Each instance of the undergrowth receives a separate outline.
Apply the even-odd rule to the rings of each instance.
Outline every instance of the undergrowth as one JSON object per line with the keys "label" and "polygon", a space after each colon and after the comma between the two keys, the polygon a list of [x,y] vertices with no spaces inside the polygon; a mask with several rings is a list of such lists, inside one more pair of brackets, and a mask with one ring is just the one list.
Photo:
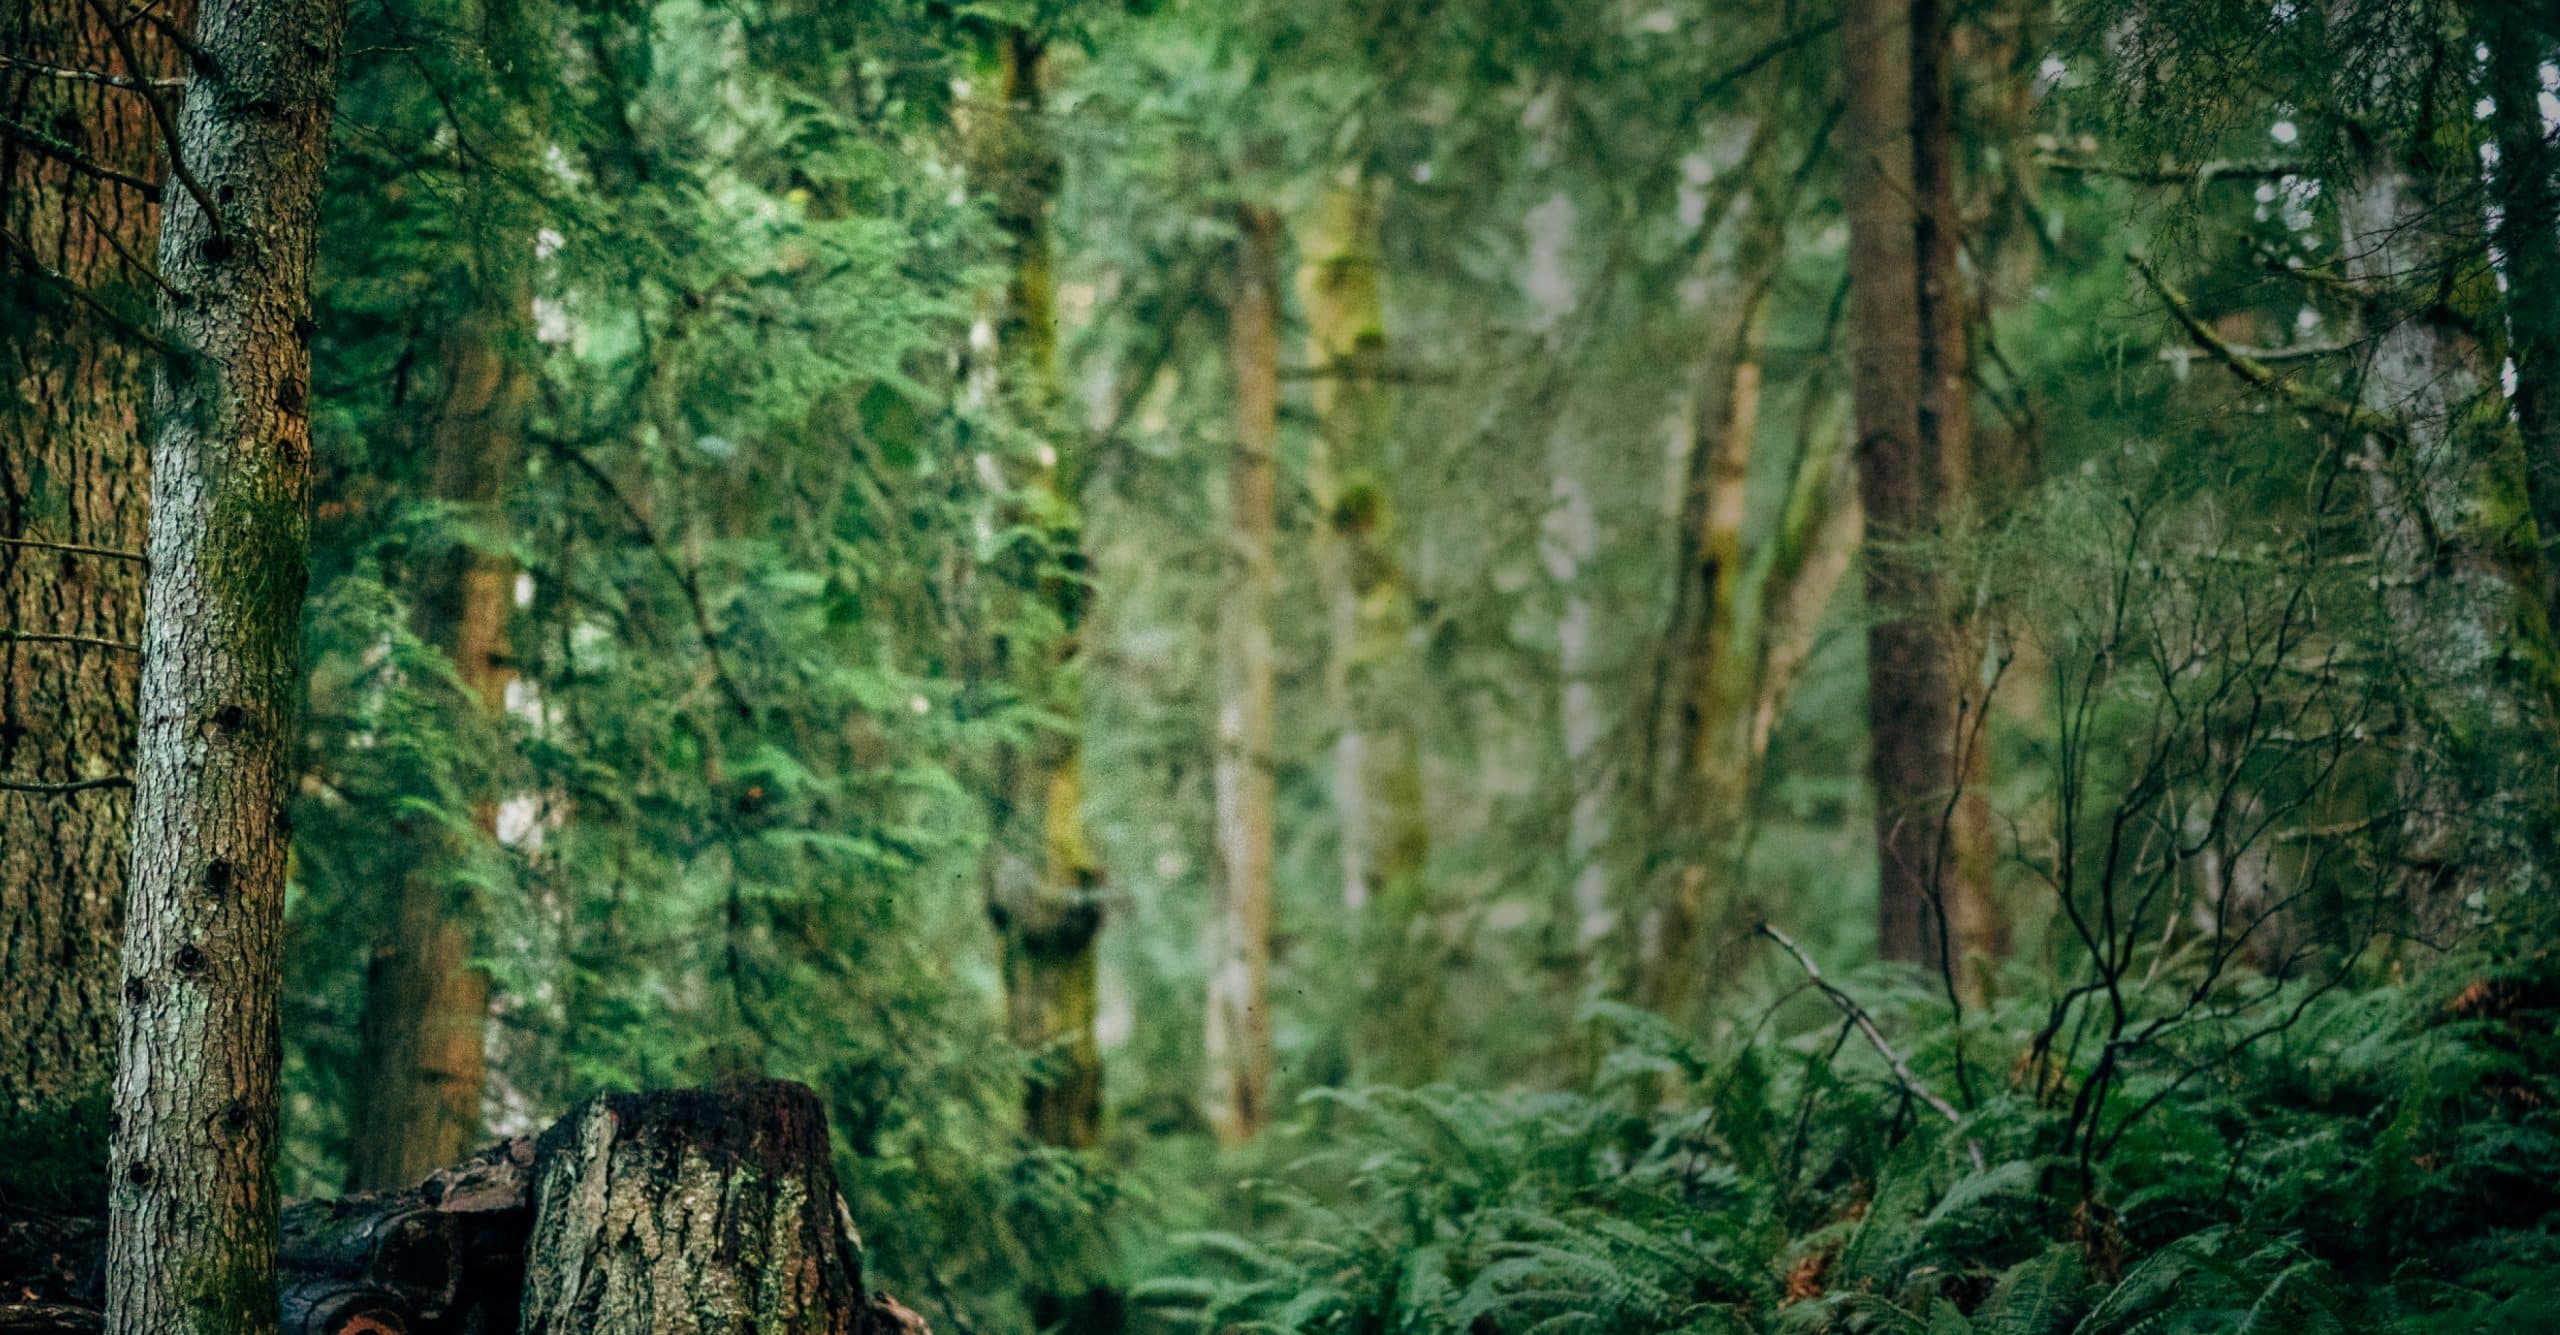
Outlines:
{"label": "undergrowth", "polygon": [[[1724,1052],[1700,1052],[1652,1015],[1604,1006],[1585,1017],[1609,1035],[1610,1054],[1581,1089],[1543,1094],[1373,1088],[1312,1096],[1236,1229],[1200,1235],[1136,1297],[1174,1327],[1240,1331],[1521,1333],[1783,1331],[2128,1335],[2196,1331],[2459,1331],[2560,1329],[2560,1154],[2553,1143],[2559,972],[2539,958],[2511,968],[2444,963],[2418,976],[2356,986],[2279,988],[2168,1033],[2106,1093],[2094,1124],[2072,1110],[2096,1057],[2066,1050],[2031,1056],[2038,1008],[2013,1003],[1906,1052],[1918,1088],[1904,1082],[1841,1013],[1800,997],[1779,1012],[1783,1037],[1755,1030]],[[1888,1034],[1946,1031],[1916,990],[1878,1020]],[[1933,1112],[1921,1090],[1945,1093],[1957,1122]]]}

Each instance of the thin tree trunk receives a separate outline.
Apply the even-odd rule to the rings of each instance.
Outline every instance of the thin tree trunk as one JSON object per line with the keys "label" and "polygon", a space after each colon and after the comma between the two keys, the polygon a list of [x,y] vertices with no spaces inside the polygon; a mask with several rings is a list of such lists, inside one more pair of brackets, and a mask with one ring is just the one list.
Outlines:
{"label": "thin tree trunk", "polygon": [[1551,501],[1542,524],[1539,553],[1560,598],[1556,628],[1558,732],[1570,804],[1566,814],[1565,867],[1570,883],[1576,947],[1585,967],[1605,978],[1620,973],[1624,962],[1610,958],[1620,916],[1613,871],[1618,773],[1606,747],[1610,717],[1603,694],[1604,651],[1598,606],[1589,586],[1600,549],[1600,528],[1579,443],[1566,423],[1550,428],[1547,451]]}
{"label": "thin tree trunk", "polygon": [[1389,480],[1393,407],[1384,378],[1387,349],[1375,186],[1355,171],[1334,182],[1321,194],[1302,242],[1301,292],[1307,319],[1317,422],[1314,487],[1321,516],[1315,532],[1319,585],[1327,617],[1323,690],[1335,732],[1330,780],[1344,907],[1371,947],[1360,952],[1376,974],[1363,980],[1361,1023],[1377,1040],[1360,1046],[1384,1063],[1377,1078],[1407,1083],[1427,1082],[1437,1071],[1440,979],[1427,951],[1438,928],[1425,874],[1429,848],[1411,662],[1412,598],[1400,556]]}
{"label": "thin tree trunk", "polygon": [[1880,954],[1954,974],[1966,953],[1999,951],[2002,935],[1989,893],[1989,823],[1979,784],[1978,708],[1968,697],[1952,599],[1928,559],[1905,546],[1936,531],[1964,495],[1966,442],[1965,325],[1955,266],[1950,144],[1945,115],[1942,16],[1933,0],[1849,0],[1842,29],[1850,103],[1844,189],[1849,201],[1856,428],[1866,526],[1871,770],[1877,819]]}
{"label": "thin tree trunk", "polygon": [[[159,210],[142,191],[92,176],[0,135],[0,301],[11,313],[0,325],[0,694],[0,781],[47,785],[114,778],[130,771],[139,655],[121,648],[141,640],[148,475],[141,421],[150,370],[148,346],[85,303],[84,296],[147,324],[148,284],[132,258],[151,253]],[[111,1075],[129,798],[118,786],[61,792],[0,790],[0,1111],[54,1105],[105,1091]],[[135,91],[0,66],[0,113],[16,124],[48,128],[84,159],[145,180],[159,175],[159,135],[145,99]],[[91,0],[28,0],[0,20],[0,51],[47,65],[145,78],[165,76],[176,64],[153,32],[133,37],[147,68],[129,69]],[[107,644],[15,640],[18,634],[82,635]]]}
{"label": "thin tree trunk", "polygon": [[[402,830],[414,844],[411,870],[398,889],[392,922],[371,956],[362,1026],[368,1071],[357,1084],[350,1125],[348,1186],[357,1190],[404,1186],[459,1158],[478,1139],[487,1078],[488,972],[474,961],[474,926],[453,883],[471,848],[431,822]],[[531,343],[523,294],[500,282],[492,300],[460,321],[444,338],[442,402],[430,432],[433,495],[497,523],[518,462],[534,384],[525,356]],[[416,633],[449,657],[483,728],[500,724],[513,671],[509,637],[516,565],[503,549],[457,544],[426,567],[414,594]],[[470,795],[473,825],[484,841],[494,839],[500,794],[484,781]]]}
{"label": "thin tree trunk", "polygon": [[[2492,182],[2499,217],[2495,238],[2506,283],[2509,347],[2515,378],[2511,401],[2522,438],[2527,485],[2539,531],[2546,545],[2560,532],[2560,156],[2547,129],[2541,105],[2543,63],[2560,35],[2560,17],[2532,18],[2530,6],[2501,3],[2488,7],[2488,77],[2498,158]],[[2546,619],[2560,621],[2560,580],[2546,580]]]}
{"label": "thin tree trunk", "polygon": [[1210,1120],[1221,1140],[1234,1144],[1253,1137],[1270,1116],[1272,1048],[1268,1006],[1273,848],[1274,653],[1270,618],[1277,580],[1274,558],[1278,380],[1277,221],[1266,209],[1242,208],[1229,333],[1235,410],[1228,521],[1233,571],[1222,614],[1218,749],[1213,777],[1220,870],[1219,903],[1212,917],[1206,1028]]}
{"label": "thin tree trunk", "polygon": [[[200,12],[158,253],[164,335],[181,349],[158,373],[134,833],[123,964],[125,995],[115,1087],[107,1328],[116,1335],[231,1334],[274,1330],[280,950],[308,523],[309,274],[345,12],[342,0],[207,0]],[[210,216],[189,176],[224,213]]]}
{"label": "thin tree trunk", "polygon": [[1032,35],[1016,28],[1001,39],[997,105],[987,109],[980,155],[1014,261],[996,332],[995,365],[1023,420],[1058,438],[1024,490],[1033,500],[1012,522],[1045,525],[1065,568],[1033,571],[1026,586],[1054,623],[1057,651],[1041,662],[1022,664],[1021,692],[1066,722],[1061,731],[998,756],[987,879],[988,909],[1001,941],[1009,1037],[1036,1060],[1025,1089],[1026,1128],[1041,1143],[1086,1149],[1100,1142],[1103,1112],[1103,1076],[1096,1022],[1102,869],[1085,831],[1082,797],[1083,709],[1074,660],[1087,601],[1078,486],[1082,460],[1067,457],[1058,367],[1050,212],[1061,166],[1043,120],[1043,49]]}

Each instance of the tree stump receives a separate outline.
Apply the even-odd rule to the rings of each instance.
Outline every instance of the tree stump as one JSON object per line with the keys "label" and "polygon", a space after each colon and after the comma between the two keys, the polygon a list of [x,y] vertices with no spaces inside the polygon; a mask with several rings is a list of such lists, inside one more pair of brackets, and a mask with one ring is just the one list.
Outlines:
{"label": "tree stump", "polygon": [[822,1332],[826,1335],[867,1335],[871,1328],[848,1211],[835,1184],[822,1105],[808,1088],[791,1082],[758,1081],[708,1089],[601,1095],[581,1105],[540,1137],[535,1150],[532,1235],[526,1245],[521,1329],[528,1335],[615,1335],[644,1332]]}

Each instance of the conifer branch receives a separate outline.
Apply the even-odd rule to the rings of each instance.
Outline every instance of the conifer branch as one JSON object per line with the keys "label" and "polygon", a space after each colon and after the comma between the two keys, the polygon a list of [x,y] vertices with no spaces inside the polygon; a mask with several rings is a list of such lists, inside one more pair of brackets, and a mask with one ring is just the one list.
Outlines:
{"label": "conifer branch", "polygon": [[2232,371],[2241,381],[2276,396],[2296,408],[2313,415],[2330,418],[2361,432],[2396,441],[2404,433],[2399,422],[2348,400],[2305,386],[2215,334],[2195,312],[2184,296],[2169,285],[2146,260],[2136,254],[2126,257],[2196,346]]}
{"label": "conifer branch", "polygon": [[35,128],[6,117],[0,117],[0,136],[87,176],[136,191],[149,201],[159,202],[162,192],[157,184],[93,160],[66,142]]}

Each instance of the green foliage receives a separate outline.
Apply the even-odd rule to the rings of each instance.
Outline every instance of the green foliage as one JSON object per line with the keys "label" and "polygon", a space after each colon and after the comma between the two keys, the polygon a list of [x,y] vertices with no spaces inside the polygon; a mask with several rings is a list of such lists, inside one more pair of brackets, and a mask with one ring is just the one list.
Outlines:
{"label": "green foliage", "polygon": [[[1596,1080],[1577,1093],[1496,1095],[1441,1088],[1326,1093],[1309,1101],[1291,1135],[1312,1149],[1259,1189],[1259,1229],[1198,1236],[1184,1263],[1137,1295],[1177,1327],[1287,1331],[1884,1331],[2099,1335],[2164,1331],[2401,1331],[2475,1329],[2553,1309],[2550,1230],[2560,1223],[2551,1114],[2549,963],[2448,962],[2416,984],[2306,993],[2296,1023],[2178,1087],[2100,1162],[2094,1192],[2079,1195],[2054,1157],[2063,1110],[2015,1090],[1992,1097],[1956,1128],[1916,1110],[1884,1068],[1836,1042],[1831,1024],[1753,1041],[1714,1064],[1666,1054],[1638,1016],[1606,1015],[1621,1033]],[[1992,1018],[1986,1033],[2026,1034],[2022,1011]],[[1943,1088],[1955,1077],[1942,1056],[1915,1074]],[[2024,1054],[2009,1046],[1977,1058],[2004,1067]]]}

